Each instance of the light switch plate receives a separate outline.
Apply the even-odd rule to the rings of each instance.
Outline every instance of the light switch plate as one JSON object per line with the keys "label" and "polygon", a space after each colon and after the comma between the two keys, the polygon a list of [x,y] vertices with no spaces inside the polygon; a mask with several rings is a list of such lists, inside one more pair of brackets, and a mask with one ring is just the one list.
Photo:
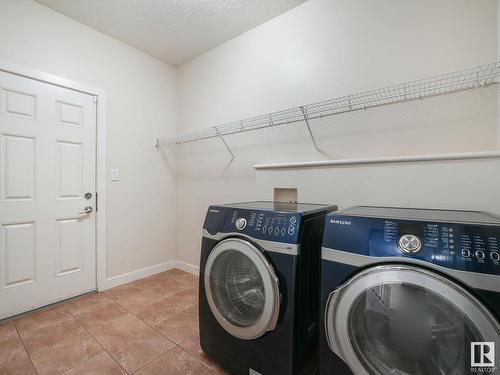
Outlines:
{"label": "light switch plate", "polygon": [[119,181],[120,177],[120,173],[119,169],[111,169],[111,181]]}

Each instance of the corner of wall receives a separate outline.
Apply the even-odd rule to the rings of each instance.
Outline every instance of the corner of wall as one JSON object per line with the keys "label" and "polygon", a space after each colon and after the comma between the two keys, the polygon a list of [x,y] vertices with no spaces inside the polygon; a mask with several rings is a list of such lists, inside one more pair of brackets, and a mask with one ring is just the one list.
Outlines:
{"label": "corner of wall", "polygon": [[[500,61],[500,0],[497,0],[497,31],[496,35],[497,47],[497,61]],[[500,148],[500,85],[498,86],[497,87],[497,147]]]}

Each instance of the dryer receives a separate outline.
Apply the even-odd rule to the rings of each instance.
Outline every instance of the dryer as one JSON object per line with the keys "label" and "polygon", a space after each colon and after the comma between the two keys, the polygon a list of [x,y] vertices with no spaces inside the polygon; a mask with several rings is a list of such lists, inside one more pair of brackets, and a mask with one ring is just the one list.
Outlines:
{"label": "dryer", "polygon": [[480,212],[372,207],[357,207],[326,215],[321,268],[320,374],[393,375],[459,375],[490,372],[499,366],[500,334],[500,219],[492,214]]}
{"label": "dryer", "polygon": [[210,206],[204,223],[200,267],[199,307],[200,311],[200,341],[202,350],[217,363],[234,375],[262,374],[266,375],[295,374],[309,368],[313,374],[318,364],[305,365],[317,347],[318,329],[319,269],[321,245],[325,214],[335,209],[335,206],[270,202],[247,202],[226,205]]}

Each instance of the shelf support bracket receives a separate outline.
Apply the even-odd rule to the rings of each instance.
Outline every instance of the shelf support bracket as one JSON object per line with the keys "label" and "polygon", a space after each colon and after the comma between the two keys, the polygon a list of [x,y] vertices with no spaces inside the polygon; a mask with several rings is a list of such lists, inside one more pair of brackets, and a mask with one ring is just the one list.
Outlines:
{"label": "shelf support bracket", "polygon": [[320,152],[319,148],[318,147],[310,126],[309,121],[308,115],[306,110],[302,105],[300,108],[304,117],[304,120],[312,142],[316,152]]}
{"label": "shelf support bracket", "polygon": [[165,139],[163,138],[156,138],[155,147],[157,148],[164,144],[165,143]]}
{"label": "shelf support bracket", "polygon": [[222,135],[219,131],[215,125],[214,128],[214,129],[217,135],[224,145],[228,151],[231,155],[232,156],[232,160],[230,161],[234,161],[235,160],[235,156],[234,154],[226,142]]}

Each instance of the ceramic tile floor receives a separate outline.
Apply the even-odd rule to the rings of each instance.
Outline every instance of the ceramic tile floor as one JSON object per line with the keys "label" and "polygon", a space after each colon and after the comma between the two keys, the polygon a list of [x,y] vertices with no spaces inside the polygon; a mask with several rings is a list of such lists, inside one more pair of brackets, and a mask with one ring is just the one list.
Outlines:
{"label": "ceramic tile floor", "polygon": [[164,374],[168,375],[187,374],[227,374],[219,368],[201,351],[198,333],[198,278],[188,273],[175,269],[111,289],[101,293],[84,296],[0,323],[0,375],[13,374],[17,375],[28,374],[50,375],[55,374],[79,375],[84,374]]}

